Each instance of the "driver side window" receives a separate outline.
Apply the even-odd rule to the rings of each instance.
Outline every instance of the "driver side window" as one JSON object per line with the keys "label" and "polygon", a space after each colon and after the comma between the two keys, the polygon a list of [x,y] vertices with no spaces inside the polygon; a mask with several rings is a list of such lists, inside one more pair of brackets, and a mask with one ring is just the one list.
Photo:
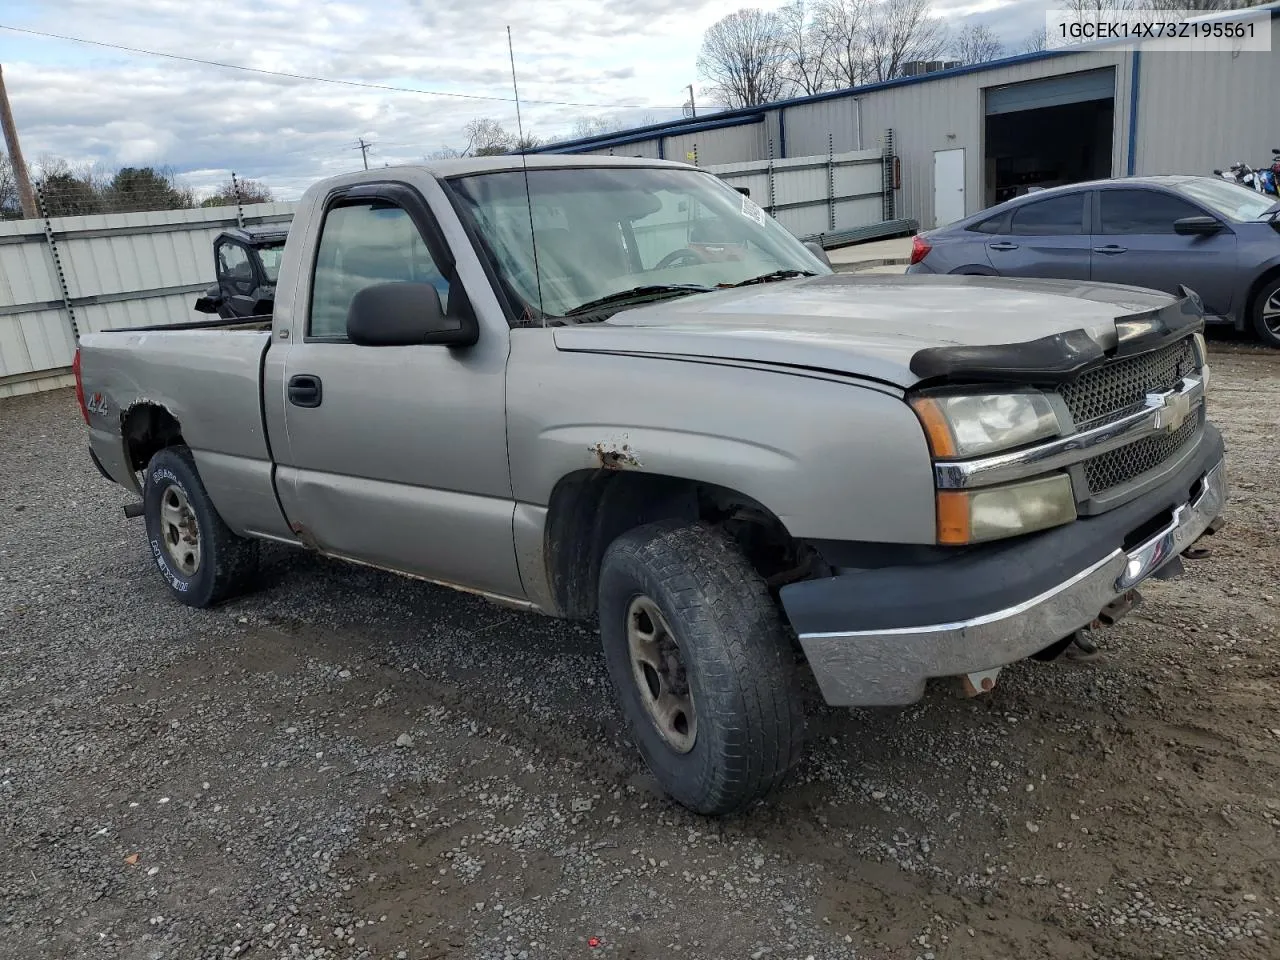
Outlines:
{"label": "driver side window", "polygon": [[448,310],[449,285],[438,269],[420,233],[406,210],[387,202],[376,200],[334,206],[325,214],[314,270],[308,331],[309,339],[345,340],[348,308],[356,293],[369,286],[391,282],[411,282],[430,283],[436,287],[443,309]]}

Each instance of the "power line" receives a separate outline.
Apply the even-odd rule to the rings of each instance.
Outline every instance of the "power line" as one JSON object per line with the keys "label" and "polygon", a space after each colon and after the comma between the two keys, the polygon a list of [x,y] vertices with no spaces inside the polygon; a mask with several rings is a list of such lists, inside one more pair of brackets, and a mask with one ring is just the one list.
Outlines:
{"label": "power line", "polygon": [[[326,83],[351,87],[432,96],[485,101],[513,102],[513,98],[498,96],[462,93],[400,87],[392,85],[300,74],[211,60],[73,36],[40,31],[0,23],[0,30],[90,45],[150,56],[302,81]],[[549,105],[599,108],[604,109],[675,109],[661,105],[641,104],[608,104],[550,100],[533,100],[525,98],[523,102]]]}

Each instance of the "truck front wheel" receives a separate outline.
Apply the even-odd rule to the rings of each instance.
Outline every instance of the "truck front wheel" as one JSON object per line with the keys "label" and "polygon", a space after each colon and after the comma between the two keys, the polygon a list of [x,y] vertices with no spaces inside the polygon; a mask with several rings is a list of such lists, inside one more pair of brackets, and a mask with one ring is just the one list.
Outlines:
{"label": "truck front wheel", "polygon": [[244,590],[257,570],[257,542],[236,536],[226,525],[215,509],[201,481],[189,449],[183,445],[163,448],[151,458],[144,475],[143,510],[147,532],[149,553],[174,597],[187,605],[203,608],[215,605]]}
{"label": "truck front wheel", "polygon": [[679,803],[701,814],[722,815],[741,810],[776,787],[799,757],[804,722],[795,683],[795,659],[779,613],[764,582],[732,538],[709,525],[666,521],[638,527],[613,541],[602,559],[599,586],[600,631],[609,672],[636,744],[663,789]]}

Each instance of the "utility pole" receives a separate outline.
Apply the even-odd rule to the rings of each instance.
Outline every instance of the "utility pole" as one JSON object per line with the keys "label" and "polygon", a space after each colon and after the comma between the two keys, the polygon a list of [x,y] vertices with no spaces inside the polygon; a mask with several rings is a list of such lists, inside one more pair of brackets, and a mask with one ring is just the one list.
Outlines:
{"label": "utility pole", "polygon": [[687,88],[689,92],[689,98],[691,117],[696,118],[696,109],[693,85],[689,84]]}
{"label": "utility pole", "polygon": [[369,169],[367,151],[374,145],[371,143],[367,143],[362,136],[359,140],[359,146],[355,149],[359,149],[362,153],[363,163],[365,171]]}
{"label": "utility pole", "polygon": [[15,179],[24,218],[37,219],[39,214],[28,172],[20,147],[16,125],[11,110],[3,79],[2,67],[0,70],[0,126],[3,130],[8,155]]}

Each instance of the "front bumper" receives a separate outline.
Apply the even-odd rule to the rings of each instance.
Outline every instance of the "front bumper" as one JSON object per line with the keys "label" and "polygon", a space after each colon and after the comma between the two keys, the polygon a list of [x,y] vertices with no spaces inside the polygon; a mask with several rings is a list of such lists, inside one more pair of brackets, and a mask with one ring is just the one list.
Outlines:
{"label": "front bumper", "polygon": [[[964,576],[972,593],[962,600],[956,596],[946,606],[964,611],[964,618],[906,626],[876,625],[876,629],[849,630],[805,629],[831,617],[832,604],[815,616],[823,597],[858,579],[859,573],[794,585],[811,589],[781,596],[826,701],[833,705],[856,706],[906,705],[921,699],[927,679],[982,672],[1024,659],[1093,622],[1101,610],[1174,559],[1206,531],[1223,510],[1227,493],[1220,441],[1212,449],[1209,463],[1198,457],[1192,478],[1182,474],[1151,494],[1147,519],[1167,517],[1132,546],[1124,547],[1121,533],[1103,547],[1104,555],[1022,601],[977,613],[973,609],[974,595],[1001,595],[991,580],[1011,579],[1007,557],[995,556],[970,565]],[[937,610],[929,597],[934,580],[945,586],[947,571],[924,566],[872,572],[876,580],[898,577],[914,581],[903,585],[902,594],[917,597],[914,610]],[[1063,554],[1053,553],[1040,562],[1061,563]],[[1143,497],[1125,511],[1130,517],[1147,497]],[[1015,552],[1012,558],[1025,568],[1026,556]],[[1170,489],[1183,491],[1172,503],[1168,502]],[[872,617],[886,623],[884,609]],[[910,606],[901,615],[911,619]]]}

